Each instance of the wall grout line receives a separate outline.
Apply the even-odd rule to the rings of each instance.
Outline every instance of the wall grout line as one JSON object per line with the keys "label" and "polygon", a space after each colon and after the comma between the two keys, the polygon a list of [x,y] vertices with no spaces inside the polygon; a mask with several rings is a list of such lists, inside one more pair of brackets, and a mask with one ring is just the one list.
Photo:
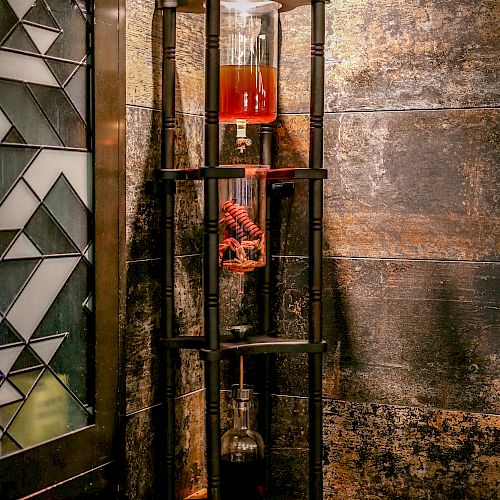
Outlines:
{"label": "wall grout line", "polygon": [[[500,264],[500,261],[476,260],[443,259],[408,258],[373,257],[363,256],[339,256],[336,255],[332,256],[323,256],[323,259],[338,260],[356,260],[377,261],[400,262],[412,262],[435,263],[471,264]],[[272,255],[272,259],[297,259],[308,260],[308,257],[303,255]]]}
{"label": "wall grout line", "polygon": [[[355,114],[372,113],[401,113],[424,112],[436,112],[459,111],[474,111],[495,110],[499,110],[500,106],[490,105],[492,106],[456,107],[426,108],[392,108],[351,110],[325,111],[325,115]],[[305,112],[278,112],[278,116],[308,116],[308,112],[304,111]]]}

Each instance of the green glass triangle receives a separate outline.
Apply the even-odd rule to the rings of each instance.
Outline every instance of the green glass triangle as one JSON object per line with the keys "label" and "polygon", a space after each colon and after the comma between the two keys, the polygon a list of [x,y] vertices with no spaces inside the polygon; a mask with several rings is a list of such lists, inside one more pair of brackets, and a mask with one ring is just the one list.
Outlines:
{"label": "green glass triangle", "polygon": [[0,256],[2,255],[5,250],[9,245],[17,234],[19,232],[16,230],[8,230],[6,231],[0,231]]}
{"label": "green glass triangle", "polygon": [[23,369],[33,367],[37,367],[43,365],[43,364],[32,352],[29,347],[25,347],[17,359],[15,363],[11,369],[11,373]]}
{"label": "green glass triangle", "polygon": [[[89,417],[84,409],[70,394],[50,371],[45,371],[12,423],[10,425],[8,430],[10,435],[24,447],[35,445],[84,427],[89,424]],[[42,413],[39,408],[45,409]]]}
{"label": "green glass triangle", "polygon": [[0,323],[0,346],[13,343],[18,342],[22,339],[16,336],[12,329],[11,329],[8,324],[5,320]]}
{"label": "green glass triangle", "polygon": [[9,436],[4,434],[0,440],[0,456],[5,456],[17,451],[20,449],[9,437]]}
{"label": "green glass triangle", "polygon": [[6,406],[0,407],[0,426],[1,426],[6,430],[9,423],[12,417],[21,404],[23,402],[17,402]]}
{"label": "green glass triangle", "polygon": [[26,15],[25,14],[24,20],[30,21],[41,25],[50,27],[55,28],[59,28],[54,19],[50,13],[47,9],[44,1],[39,0],[34,3],[34,5]]}
{"label": "green glass triangle", "polygon": [[19,133],[17,129],[15,127],[11,127],[10,131],[9,132],[4,138],[2,142],[4,143],[15,144],[25,144],[26,142]]}
{"label": "green glass triangle", "polygon": [[8,146],[0,146],[0,170],[2,173],[2,182],[0,182],[0,199],[2,199],[5,194],[13,185],[25,168],[39,150],[31,148]]}
{"label": "green glass triangle", "polygon": [[31,371],[19,374],[11,375],[8,378],[25,396],[33,386],[42,370],[43,369],[36,369]]}
{"label": "green glass triangle", "polygon": [[28,35],[22,24],[18,24],[12,33],[8,38],[4,44],[5,47],[7,47],[25,51],[30,52],[34,52],[38,53],[37,49]]}

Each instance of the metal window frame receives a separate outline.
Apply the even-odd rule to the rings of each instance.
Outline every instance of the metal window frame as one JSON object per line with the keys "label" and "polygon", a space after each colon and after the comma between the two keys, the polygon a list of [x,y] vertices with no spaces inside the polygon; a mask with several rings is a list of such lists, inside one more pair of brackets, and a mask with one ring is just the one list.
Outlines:
{"label": "metal window frame", "polygon": [[121,335],[124,305],[125,229],[125,0],[94,0],[94,68],[93,87],[94,91],[95,233],[95,373],[96,415],[94,424],[37,446],[26,449],[0,459],[0,491],[3,499],[20,498],[27,496],[40,498],[71,497],[71,492],[83,499],[82,491],[90,492],[93,481],[100,488],[116,488],[119,483],[116,471],[119,457],[123,457],[123,443],[120,417],[123,413],[124,395],[123,359]]}

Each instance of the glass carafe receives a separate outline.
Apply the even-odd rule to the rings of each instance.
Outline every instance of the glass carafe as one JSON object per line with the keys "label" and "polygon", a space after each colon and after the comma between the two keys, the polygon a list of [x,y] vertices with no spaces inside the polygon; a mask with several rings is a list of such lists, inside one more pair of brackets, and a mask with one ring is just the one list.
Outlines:
{"label": "glass carafe", "polygon": [[256,500],[265,498],[264,475],[264,444],[261,435],[250,428],[250,414],[252,390],[249,386],[244,386],[242,390],[239,385],[233,385],[232,390],[234,417],[233,427],[222,436],[221,450],[222,500]]}

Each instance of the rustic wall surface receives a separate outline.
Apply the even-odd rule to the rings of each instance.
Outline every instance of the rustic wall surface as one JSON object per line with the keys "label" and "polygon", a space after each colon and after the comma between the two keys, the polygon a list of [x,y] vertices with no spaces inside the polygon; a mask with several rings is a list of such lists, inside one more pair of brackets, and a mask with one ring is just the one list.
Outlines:
{"label": "rustic wall surface", "polygon": [[[325,184],[324,335],[330,346],[324,369],[324,498],[355,499],[375,498],[492,499],[500,497],[500,362],[500,266],[500,208],[498,54],[500,49],[497,31],[500,10],[495,0],[341,0],[327,6],[325,162],[329,177]],[[159,160],[161,49],[161,22],[151,0],[127,0],[127,284],[127,496],[132,499],[154,498],[162,478],[163,397],[157,350],[159,277],[158,204],[152,181]],[[274,204],[273,259],[275,327],[281,335],[307,336],[307,261],[304,238],[307,203],[306,186],[297,184],[294,190],[278,190]],[[278,357],[274,362],[273,439],[270,445],[275,488],[296,499],[307,499],[307,445],[306,360],[299,357]],[[308,166],[309,11],[306,7],[281,15],[280,115],[276,128],[275,167]],[[203,163],[203,15],[178,15],[177,151],[179,168]],[[180,185],[177,212],[177,324],[181,334],[201,333],[201,190],[197,182]],[[195,354],[187,353],[180,359],[177,421],[178,429],[179,497],[204,485],[202,368]],[[229,135],[222,129],[222,162],[234,161]],[[231,278],[223,278],[223,291],[232,288]],[[255,159],[255,148],[238,161]],[[250,282],[248,302],[255,301]],[[223,306],[231,300],[228,294],[222,296]],[[223,381],[230,383],[230,366]]]}

